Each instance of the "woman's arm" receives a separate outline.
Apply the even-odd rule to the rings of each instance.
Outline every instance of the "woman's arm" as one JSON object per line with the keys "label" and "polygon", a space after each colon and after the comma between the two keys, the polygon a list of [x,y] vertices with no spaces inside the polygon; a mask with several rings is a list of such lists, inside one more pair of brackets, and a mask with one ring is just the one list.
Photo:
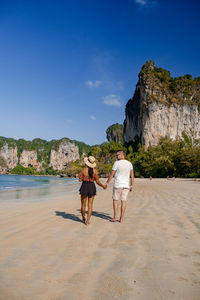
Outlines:
{"label": "woman's arm", "polygon": [[82,181],[83,179],[83,174],[82,170],[81,170],[78,175],[79,181]]}
{"label": "woman's arm", "polygon": [[103,188],[106,189],[106,185],[102,184],[99,179],[96,179],[96,183]]}
{"label": "woman's arm", "polygon": [[98,172],[97,170],[94,170],[94,178],[97,184],[103,188],[106,189],[106,186],[100,182]]}

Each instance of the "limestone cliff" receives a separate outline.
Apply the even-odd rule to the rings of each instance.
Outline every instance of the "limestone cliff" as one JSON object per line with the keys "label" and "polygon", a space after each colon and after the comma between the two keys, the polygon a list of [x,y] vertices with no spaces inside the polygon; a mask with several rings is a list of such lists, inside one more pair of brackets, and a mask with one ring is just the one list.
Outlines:
{"label": "limestone cliff", "polygon": [[136,86],[134,95],[128,102],[126,106],[126,115],[124,123],[124,138],[125,142],[135,142],[140,141],[146,148],[150,145],[157,145],[161,137],[169,137],[173,139],[182,135],[182,132],[189,133],[191,129],[196,133],[196,137],[200,139],[200,77],[193,79],[191,75],[187,75],[173,79],[168,71],[156,67],[153,61],[149,61],[143,66],[139,76],[139,80]]}
{"label": "limestone cliff", "polygon": [[32,168],[36,171],[45,174],[46,170],[50,168],[57,171],[64,171],[66,168],[68,163],[78,160],[84,152],[88,152],[89,146],[81,142],[69,140],[70,139],[65,138],[58,140],[47,141],[39,139],[35,139],[32,141],[27,141],[22,139],[16,140],[10,138],[0,137],[0,173],[6,173],[10,170],[14,169],[15,167]]}
{"label": "limestone cliff", "polygon": [[0,156],[3,158],[4,162],[4,167],[10,168],[14,168],[17,164],[18,162],[17,149],[16,145],[15,147],[9,147],[8,143],[4,144],[2,148],[0,148]]}
{"label": "limestone cliff", "polygon": [[117,124],[114,124],[108,127],[106,131],[107,137],[107,138],[109,142],[114,141],[117,143],[123,143],[124,137],[123,139],[123,134],[124,128],[122,124],[121,124],[115,123]]}
{"label": "limestone cliff", "polygon": [[23,150],[20,156],[20,163],[23,167],[27,168],[28,167],[33,167],[38,171],[42,170],[41,169],[41,163],[37,161],[37,152],[33,150]]}
{"label": "limestone cliff", "polygon": [[56,170],[64,170],[69,162],[74,161],[80,158],[78,150],[78,147],[73,144],[66,141],[63,141],[59,146],[58,151],[52,150],[51,149],[50,166],[51,166]]}

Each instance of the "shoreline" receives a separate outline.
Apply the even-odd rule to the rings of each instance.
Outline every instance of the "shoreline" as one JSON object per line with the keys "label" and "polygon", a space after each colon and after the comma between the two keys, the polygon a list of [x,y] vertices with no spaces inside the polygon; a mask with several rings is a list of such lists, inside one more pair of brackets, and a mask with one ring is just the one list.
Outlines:
{"label": "shoreline", "polygon": [[18,174],[4,173],[0,173],[0,175],[4,175],[15,176],[31,176],[46,177],[50,177],[65,178],[77,178],[75,177],[69,177],[65,176],[67,177],[62,177],[59,175],[40,175],[32,174],[34,175],[26,174]]}
{"label": "shoreline", "polygon": [[[78,178],[77,175],[75,177],[71,176],[62,176],[62,174],[60,175],[40,175],[32,174],[34,175],[26,174],[18,174],[4,173],[0,173],[0,175],[18,176],[31,176],[36,177],[34,176],[39,177],[46,177],[61,178],[74,179]],[[173,178],[178,179],[189,179],[193,180],[195,179],[200,180],[200,177],[169,177],[169,180]],[[152,177],[152,179],[167,179],[167,177]],[[135,178],[140,179],[149,179],[149,177],[141,177],[143,176],[137,177],[135,175]],[[108,178],[106,177],[99,177],[102,179]]]}
{"label": "shoreline", "polygon": [[[6,175],[2,175],[4,179],[3,180],[0,176],[0,185],[2,185],[0,189],[0,191],[4,191],[4,192],[12,190],[32,189],[39,188],[54,186],[63,184],[70,184],[77,181],[77,178],[63,178],[52,176],[46,176],[18,175],[13,175],[16,179],[17,180],[13,181],[6,180]],[[27,185],[26,183],[27,180]]]}
{"label": "shoreline", "polygon": [[[48,200],[48,197],[52,197],[58,194],[63,196],[68,194],[72,195],[76,195],[81,185],[77,178],[64,178],[62,183],[51,183],[43,184],[37,186],[21,187],[23,186],[0,189],[0,202],[9,200],[10,201],[21,201],[26,199],[28,201],[32,201],[36,200],[37,202],[41,200],[42,201],[46,199]],[[161,181],[170,183],[183,181],[186,182],[193,182],[197,184],[200,183],[200,180],[196,179],[188,178],[175,178],[177,179],[169,178],[154,178],[151,180],[148,178],[135,178],[135,181],[140,182],[152,182]],[[101,187],[96,184],[97,192],[101,191]],[[104,184],[107,178],[99,178]],[[110,189],[112,187],[112,183],[109,186]],[[38,197],[42,199],[38,200]],[[21,176],[26,176],[25,174]],[[61,179],[62,182],[62,178],[57,178]],[[66,179],[66,183],[65,184],[65,179]],[[69,179],[69,182],[67,181]]]}
{"label": "shoreline", "polygon": [[0,190],[0,203],[4,202],[5,203],[10,203],[21,202],[25,203],[34,202],[40,202],[47,201],[50,199],[54,198],[58,195],[62,196],[69,195],[73,195],[77,193],[79,187],[78,182],[73,182],[75,183],[67,184],[62,184],[48,185],[33,187],[18,188],[12,189]]}

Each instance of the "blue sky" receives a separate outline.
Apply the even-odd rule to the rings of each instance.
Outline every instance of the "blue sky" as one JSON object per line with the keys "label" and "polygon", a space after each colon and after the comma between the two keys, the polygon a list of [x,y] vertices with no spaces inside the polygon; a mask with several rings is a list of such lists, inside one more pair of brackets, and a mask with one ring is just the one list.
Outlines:
{"label": "blue sky", "polygon": [[0,99],[1,103],[0,136],[31,140],[37,137],[48,140],[66,137],[84,142],[92,145],[106,141],[106,128],[115,123],[123,123],[125,116],[125,105],[132,96],[138,79],[138,74],[143,64],[149,59],[153,59],[157,66],[168,69],[172,76],[181,76],[188,73],[195,77],[200,76],[200,41],[199,37],[200,23],[200,6],[199,1],[117,0],[100,0],[31,1],[0,1]]}

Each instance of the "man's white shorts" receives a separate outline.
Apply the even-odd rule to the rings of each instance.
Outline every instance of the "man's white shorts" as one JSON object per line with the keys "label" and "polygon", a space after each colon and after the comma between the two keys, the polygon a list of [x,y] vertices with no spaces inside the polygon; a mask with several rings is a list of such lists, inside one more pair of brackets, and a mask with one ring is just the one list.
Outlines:
{"label": "man's white shorts", "polygon": [[113,200],[116,200],[127,201],[127,198],[129,190],[128,188],[115,188],[114,186],[113,190],[113,194],[112,196]]}

